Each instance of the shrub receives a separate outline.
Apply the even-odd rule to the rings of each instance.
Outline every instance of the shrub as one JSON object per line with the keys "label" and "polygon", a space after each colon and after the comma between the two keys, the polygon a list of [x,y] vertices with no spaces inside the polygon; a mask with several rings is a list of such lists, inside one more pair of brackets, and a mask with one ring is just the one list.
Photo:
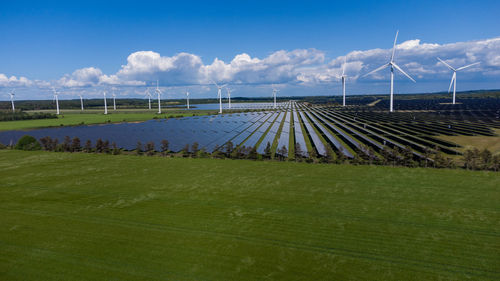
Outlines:
{"label": "shrub", "polygon": [[33,137],[28,135],[25,135],[19,139],[15,147],[15,149],[22,150],[41,150],[41,146],[39,142]]}

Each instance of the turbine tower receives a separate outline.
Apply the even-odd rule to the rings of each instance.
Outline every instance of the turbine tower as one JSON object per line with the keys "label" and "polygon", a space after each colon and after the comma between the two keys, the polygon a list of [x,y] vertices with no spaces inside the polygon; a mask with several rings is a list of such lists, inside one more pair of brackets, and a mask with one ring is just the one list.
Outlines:
{"label": "turbine tower", "polygon": [[10,93],[11,102],[12,108],[13,113],[15,113],[14,97],[15,93],[14,95],[15,90],[12,90]]}
{"label": "turbine tower", "polygon": [[54,87],[53,89],[54,96],[54,100],[56,103],[56,114],[59,115],[60,113],[58,99],[58,93]]}
{"label": "turbine tower", "polygon": [[345,84],[347,76],[346,77],[345,72],[346,60],[347,56],[346,55],[342,69],[342,73],[341,78],[342,85],[343,101],[343,105],[345,108],[346,104],[346,99]]}
{"label": "turbine tower", "polygon": [[385,64],[378,68],[368,73],[363,76],[364,77],[379,71],[386,68],[390,66],[391,75],[390,82],[390,112],[393,112],[393,96],[394,74],[394,68],[401,72],[403,74],[412,81],[416,83],[416,81],[400,68],[394,61],[397,39],[399,31],[397,31],[393,46],[392,51],[391,57],[389,63]]}
{"label": "turbine tower", "polygon": [[149,88],[147,88],[145,94],[146,92],[145,96],[148,97],[148,107],[150,111],[151,109],[151,100],[152,96],[149,90],[151,89]]}
{"label": "turbine tower", "polygon": [[116,103],[115,98],[116,100],[116,96],[113,92],[112,96],[113,98],[113,110],[116,111]]}
{"label": "turbine tower", "polygon": [[157,80],[156,92],[158,97],[158,114],[161,114],[161,92],[159,88],[159,81]]}
{"label": "turbine tower", "polygon": [[191,108],[190,107],[189,100],[189,96],[190,94],[186,88],[186,92],[187,104],[187,109]]}
{"label": "turbine tower", "polygon": [[81,94],[77,95],[80,97],[81,105],[81,111],[85,110],[84,109],[83,102],[83,96]]}
{"label": "turbine tower", "polygon": [[219,106],[219,114],[222,114],[222,94],[221,92],[222,88],[226,87],[226,85],[219,86],[216,82],[212,80],[212,83],[216,86],[218,90]]}
{"label": "turbine tower", "polygon": [[105,115],[108,114],[107,107],[106,94],[105,90],[103,93],[104,99],[104,105],[105,109],[104,113]]}
{"label": "turbine tower", "polygon": [[226,89],[227,90],[228,98],[228,108],[231,109],[231,94],[232,88],[231,90],[228,86]]}
{"label": "turbine tower", "polygon": [[478,64],[481,62],[478,62],[461,67],[456,69],[451,66],[447,63],[438,57],[437,59],[444,64],[451,70],[453,71],[453,73],[449,88],[448,93],[451,91],[452,83],[453,85],[453,102],[451,103],[455,104],[456,102],[456,75],[457,71],[459,71]]}
{"label": "turbine tower", "polygon": [[277,89],[273,87],[273,93],[274,101],[273,108],[276,109],[276,96],[277,92],[279,92],[279,90],[277,90]]}

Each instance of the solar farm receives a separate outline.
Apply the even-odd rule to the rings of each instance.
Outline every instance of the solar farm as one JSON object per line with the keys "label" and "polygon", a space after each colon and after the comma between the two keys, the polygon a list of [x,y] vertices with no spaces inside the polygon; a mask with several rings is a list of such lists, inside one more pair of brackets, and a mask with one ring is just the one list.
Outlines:
{"label": "solar farm", "polygon": [[[247,108],[262,110],[257,112],[236,113],[152,120],[144,122],[50,128],[25,131],[19,130],[0,132],[0,141],[5,144],[14,143],[23,135],[28,134],[38,139],[48,136],[62,141],[65,136],[78,137],[83,141],[88,140],[94,141],[99,138],[114,142],[120,147],[127,150],[134,150],[138,142],[160,144],[162,140],[169,140],[171,151],[180,151],[187,145],[197,144],[208,152],[225,149],[229,142],[235,147],[244,147],[255,148],[259,154],[264,154],[268,144],[272,149],[272,154],[283,154],[287,156],[308,157],[312,154],[318,157],[325,157],[331,151],[350,159],[357,157],[370,157],[375,159],[380,156],[385,148],[404,150],[410,150],[415,160],[425,160],[430,152],[439,151],[450,156],[461,155],[462,145],[445,140],[440,136],[480,136],[491,137],[496,135],[495,130],[500,128],[499,115],[500,99],[486,99],[476,98],[460,100],[460,104],[452,105],[443,100],[402,100],[397,102],[398,112],[390,113],[384,110],[387,106],[387,100],[380,100],[373,105],[357,104],[345,107],[307,103],[292,101],[278,103],[275,110],[271,104],[249,104]],[[245,108],[243,103],[235,107]]]}

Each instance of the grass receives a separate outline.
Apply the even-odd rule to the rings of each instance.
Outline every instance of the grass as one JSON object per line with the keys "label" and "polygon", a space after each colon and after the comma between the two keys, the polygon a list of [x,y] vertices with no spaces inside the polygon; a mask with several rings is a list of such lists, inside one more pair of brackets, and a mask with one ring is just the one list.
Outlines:
{"label": "grass", "polygon": [[473,147],[480,149],[478,150],[486,149],[490,150],[493,154],[500,153],[500,129],[493,129],[496,136],[465,136],[461,135],[457,136],[446,136],[444,135],[438,137],[441,139],[463,146],[456,149],[462,152],[468,148]]}
{"label": "grass", "polygon": [[326,280],[500,280],[500,206],[499,173],[460,170],[416,169],[368,166],[318,165],[301,163],[147,157],[0,150],[0,279],[9,280]]}
{"label": "grass", "polygon": [[110,123],[144,121],[150,120],[156,117],[159,118],[165,118],[171,115],[178,116],[192,116],[192,114],[205,115],[214,113],[214,111],[182,111],[164,110],[163,114],[158,114],[154,111],[134,110],[124,110],[118,111],[115,113],[111,109],[109,115],[104,115],[101,111],[89,110],[82,113],[76,110],[69,110],[65,111],[62,111],[60,116],[56,119],[23,120],[17,121],[6,121],[0,122],[0,131],[13,130],[21,130],[39,128],[48,127],[67,126],[83,124],[98,124],[110,122]]}

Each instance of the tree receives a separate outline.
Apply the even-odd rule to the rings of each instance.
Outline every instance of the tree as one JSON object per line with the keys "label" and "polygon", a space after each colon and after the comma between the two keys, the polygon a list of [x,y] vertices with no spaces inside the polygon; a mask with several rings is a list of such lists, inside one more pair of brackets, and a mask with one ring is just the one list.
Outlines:
{"label": "tree", "polygon": [[344,150],[341,146],[337,152],[337,163],[340,163],[341,164],[345,162],[346,158],[346,157],[343,151]]}
{"label": "tree", "polygon": [[182,153],[183,157],[188,157],[190,154],[190,148],[189,144],[186,144],[182,150]]}
{"label": "tree", "polygon": [[472,148],[474,149],[467,148],[463,154],[463,158],[464,164],[466,169],[470,169],[473,170],[477,169],[478,165],[479,151],[477,148]]}
{"label": "tree", "polygon": [[485,148],[479,153],[479,157],[481,162],[481,169],[486,170],[488,170],[491,164],[492,160],[492,154],[489,150]]}
{"label": "tree", "polygon": [[71,151],[73,152],[77,152],[81,150],[81,143],[79,138],[78,137],[74,137],[71,144]]}
{"label": "tree", "polygon": [[102,153],[103,151],[103,147],[104,143],[102,139],[100,137],[99,140],[98,138],[96,142],[95,149],[96,153]]}
{"label": "tree", "polygon": [[148,156],[153,156],[155,152],[155,145],[153,141],[149,141],[151,142],[147,142],[145,146],[146,154]]}
{"label": "tree", "polygon": [[425,163],[425,167],[428,167],[428,163],[429,159],[431,159],[432,152],[431,149],[426,146],[424,149],[423,155],[425,159],[424,158]]}
{"label": "tree", "polygon": [[52,140],[50,136],[48,136],[40,138],[40,142],[43,149],[47,151],[53,150],[52,149]]}
{"label": "tree", "polygon": [[493,155],[492,159],[491,163],[492,162],[491,166],[492,170],[496,172],[499,171],[500,167],[500,153],[496,153],[498,154]]}
{"label": "tree", "polygon": [[433,163],[435,168],[444,168],[449,166],[449,160],[446,159],[443,155],[439,148],[439,147],[436,146],[434,150],[435,150],[433,157],[434,162]]}
{"label": "tree", "polygon": [[102,150],[104,153],[108,153],[109,155],[110,151],[109,142],[108,140],[105,140],[102,145]]}
{"label": "tree", "polygon": [[139,140],[136,145],[136,149],[135,151],[137,155],[142,155],[142,148],[143,150],[142,144]]}
{"label": "tree", "polygon": [[113,155],[117,155],[120,154],[121,151],[120,150],[117,146],[116,142],[112,142],[111,146],[112,148],[112,153]]}
{"label": "tree", "polygon": [[265,147],[264,154],[267,159],[269,159],[271,158],[271,146],[270,142],[267,142],[266,149]]}
{"label": "tree", "polygon": [[327,163],[332,163],[335,159],[335,153],[330,145],[326,145],[325,148],[326,148],[325,155],[322,159],[322,162]]}
{"label": "tree", "polygon": [[214,158],[223,158],[223,156],[221,152],[220,151],[220,146],[218,145],[217,144],[211,154],[211,157]]}
{"label": "tree", "polygon": [[285,160],[288,154],[288,151],[285,145],[283,145],[278,151],[279,160],[281,161]]}
{"label": "tree", "polygon": [[389,165],[390,162],[391,164],[391,155],[392,155],[390,147],[384,146],[381,151],[381,155],[383,159],[382,160],[382,164],[385,165]]}
{"label": "tree", "polygon": [[64,140],[62,144],[62,147],[63,151],[68,152],[72,151],[71,150],[71,138],[69,136],[65,136]]}
{"label": "tree", "polygon": [[247,157],[248,159],[257,160],[258,158],[257,147],[255,146],[251,147],[246,148],[249,149]]}
{"label": "tree", "polygon": [[207,158],[209,155],[206,150],[207,149],[203,148],[199,150],[198,153],[197,157],[200,158]]}
{"label": "tree", "polygon": [[168,153],[169,149],[169,144],[168,140],[162,140],[161,143],[161,151],[163,156],[164,154],[164,156]]}
{"label": "tree", "polygon": [[194,156],[196,157],[198,153],[199,149],[199,145],[198,142],[194,142],[191,146],[191,151],[193,155]]}
{"label": "tree", "polygon": [[39,142],[34,137],[27,135],[25,135],[19,139],[15,147],[15,149],[22,150],[40,150],[41,148],[41,146]]}
{"label": "tree", "polygon": [[227,157],[231,157],[232,155],[233,149],[234,151],[234,146],[232,142],[230,140],[226,145],[226,153]]}
{"label": "tree", "polygon": [[413,167],[414,165],[413,156],[413,152],[410,146],[406,146],[403,151],[402,154],[403,165],[407,167]]}
{"label": "tree", "polygon": [[302,149],[299,143],[295,143],[294,149],[295,159],[300,161],[303,157],[304,156],[303,153]]}
{"label": "tree", "polygon": [[92,152],[92,144],[90,140],[87,140],[85,144],[84,149],[85,152],[90,153]]}

